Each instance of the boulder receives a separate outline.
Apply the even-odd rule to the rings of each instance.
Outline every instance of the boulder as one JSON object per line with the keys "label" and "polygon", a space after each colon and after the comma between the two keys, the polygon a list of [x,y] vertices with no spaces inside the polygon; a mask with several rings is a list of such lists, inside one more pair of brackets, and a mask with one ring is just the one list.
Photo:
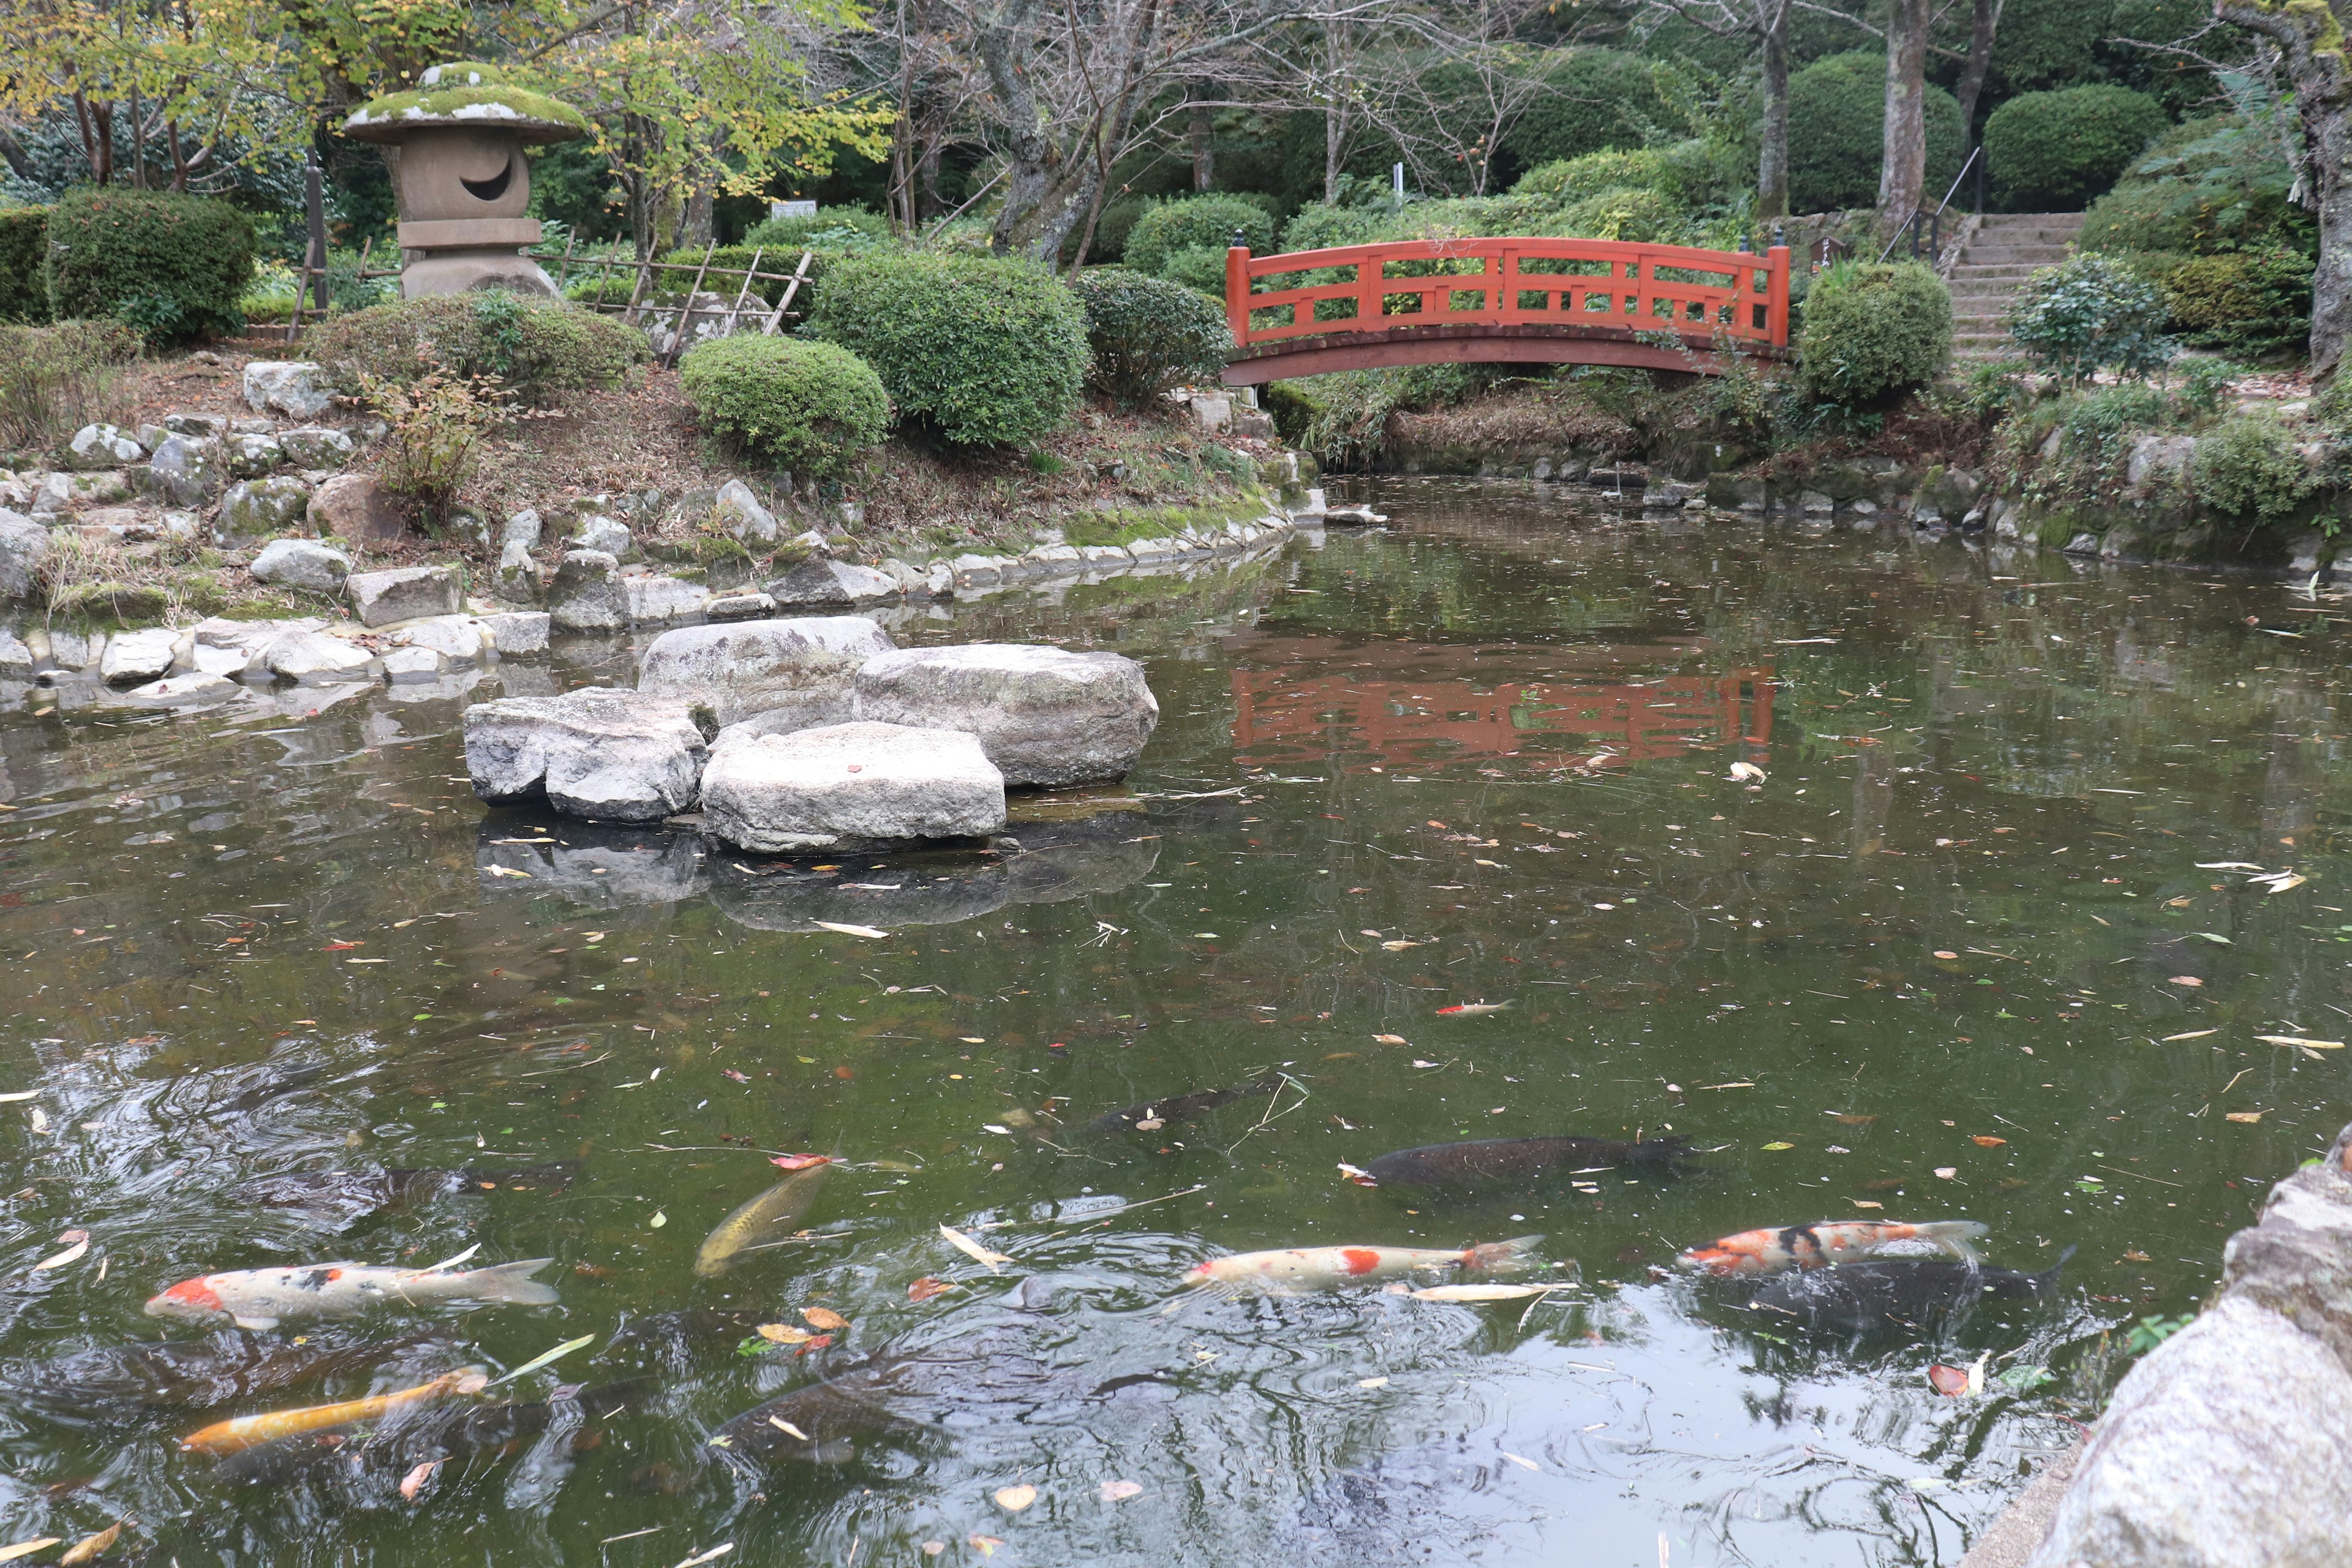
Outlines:
{"label": "boulder", "polygon": [[703,613],[707,620],[713,622],[734,622],[772,617],[777,606],[775,601],[764,593],[740,592],[710,598],[703,606]]}
{"label": "boulder", "polygon": [[275,412],[303,422],[315,418],[331,406],[331,395],[324,388],[321,367],[314,363],[289,361],[254,361],[245,367],[242,388],[248,406],[257,414]]}
{"label": "boulder", "polygon": [[449,663],[438,650],[423,647],[400,647],[387,651],[381,658],[381,668],[385,679],[395,684],[419,680],[436,679],[449,669]]}
{"label": "boulder", "polygon": [[2147,434],[2134,437],[2126,461],[2126,489],[2136,494],[2144,494],[2158,483],[2184,483],[2196,454],[2197,437],[2190,435],[2166,435]]}
{"label": "boulder", "polygon": [[224,447],[230,474],[242,479],[257,478],[268,473],[284,462],[285,454],[275,436],[267,434],[242,434],[225,437]]}
{"label": "boulder", "polygon": [[810,557],[766,585],[766,593],[780,605],[790,606],[846,605],[893,596],[900,591],[898,584],[886,573],[824,557]]}
{"label": "boulder", "polygon": [[610,554],[617,561],[629,559],[634,547],[634,539],[627,526],[611,516],[592,512],[582,516],[576,528],[572,545],[575,550],[597,551]]}
{"label": "boulder", "polygon": [[19,600],[33,596],[38,588],[41,572],[52,546],[48,528],[18,512],[0,507],[0,601]]}
{"label": "boulder", "polygon": [[593,550],[574,550],[566,553],[558,566],[548,590],[548,604],[553,625],[567,631],[623,631],[628,624],[628,601],[617,575],[617,562],[610,552]]}
{"label": "boulder", "polygon": [[461,605],[458,572],[452,566],[418,566],[354,574],[346,580],[346,588],[362,626],[373,627],[421,617],[455,615]]}
{"label": "boulder", "polygon": [[405,518],[391,492],[373,476],[348,472],[327,479],[312,493],[308,516],[316,531],[358,543],[398,538],[405,530]]}
{"label": "boulder", "polygon": [[272,638],[259,652],[259,664],[270,674],[310,683],[371,679],[377,661],[366,649],[344,638],[309,630],[285,632]]}
{"label": "boulder", "polygon": [[494,579],[493,593],[497,598],[511,603],[537,604],[545,595],[544,574],[527,546],[518,540],[510,540],[503,547]]}
{"label": "boulder", "polygon": [[100,676],[109,685],[134,685],[152,681],[169,674],[176,660],[181,633],[166,626],[118,634],[110,638],[100,660]]}
{"label": "boulder", "polygon": [[1091,545],[1076,547],[1090,571],[1116,571],[1133,565],[1136,559],[1125,549],[1115,545]]}
{"label": "boulder", "polygon": [[82,633],[58,627],[49,627],[47,633],[49,660],[57,668],[72,671],[86,671],[98,663],[102,655],[106,639],[103,633]]}
{"label": "boulder", "polygon": [[667,575],[631,575],[619,579],[626,597],[629,621],[633,625],[657,625],[698,616],[711,595],[703,585]]}
{"label": "boulder", "polygon": [[232,680],[218,675],[192,671],[160,679],[133,688],[123,694],[128,699],[143,702],[177,706],[215,702],[236,697],[242,689]]}
{"label": "boulder", "polygon": [[317,541],[299,539],[277,539],[265,545],[248,568],[256,580],[330,595],[340,588],[350,573],[352,563],[346,554]]}
{"label": "boulder", "polygon": [[1158,722],[1159,708],[1138,663],[1122,656],[1012,644],[979,644],[898,650],[870,658],[856,673],[853,710],[856,719],[927,729],[952,730],[974,734],[1008,784],[1055,787],[1119,779],[1132,769]]}
{"label": "boulder", "polygon": [[68,462],[73,468],[88,470],[118,468],[144,459],[149,453],[132,434],[109,424],[89,424],[78,430],[68,443]]}
{"label": "boulder", "polygon": [[227,482],[227,460],[219,437],[173,435],[152,454],[148,469],[152,488],[168,502],[185,507],[203,507],[221,493]]}
{"label": "boulder", "polygon": [[895,647],[873,620],[856,616],[766,619],[677,629],[663,634],[646,650],[637,674],[640,692],[685,699],[709,708],[719,724],[730,724],[757,714],[779,713],[781,722],[797,729],[836,722],[850,718],[854,681],[859,666]]}
{"label": "boulder", "polygon": [[953,582],[958,586],[971,587],[994,584],[999,580],[1003,568],[1011,563],[1005,558],[971,554],[956,556],[948,563],[953,574]]}
{"label": "boulder", "polygon": [[503,523],[500,537],[501,549],[520,545],[527,552],[538,548],[542,540],[544,531],[541,514],[534,509],[526,508],[510,514]]}
{"label": "boulder", "polygon": [[492,646],[501,658],[545,653],[548,649],[551,617],[546,612],[500,612],[478,617]]}
{"label": "boulder", "polygon": [[719,489],[710,508],[713,515],[721,521],[728,533],[740,541],[764,542],[775,541],[781,531],[777,521],[743,480],[732,479]]}
{"label": "boulder", "polygon": [[785,853],[908,840],[975,837],[993,833],[1004,823],[1003,779],[971,734],[878,723],[854,722],[732,741],[714,752],[701,780],[705,827],[725,843],[757,853]]}
{"label": "boulder", "polygon": [[310,489],[302,480],[288,476],[242,480],[231,487],[223,499],[218,521],[220,532],[227,538],[269,538],[286,532],[306,519],[312,499]]}
{"label": "boulder", "polygon": [[325,426],[298,426],[280,431],[276,437],[285,460],[303,468],[328,468],[339,467],[352,456],[356,447],[350,437],[340,430]]}
{"label": "boulder", "polygon": [[433,650],[453,667],[474,665],[482,662],[492,647],[488,632],[474,616],[454,614],[420,620],[390,635],[394,647],[420,647]]}
{"label": "boulder", "polygon": [[951,566],[947,561],[932,562],[926,574],[925,591],[933,599],[951,597],[955,587],[955,575]]}
{"label": "boulder", "polygon": [[36,661],[32,648],[5,626],[0,626],[0,679],[22,680],[29,679],[34,672]]}
{"label": "boulder", "polygon": [[2074,533],[2062,549],[2064,554],[2077,556],[2096,556],[2100,551],[2100,541],[2097,535],[2085,531]]}
{"label": "boulder", "polygon": [[[202,437],[225,436],[229,430],[229,422],[225,416],[181,412],[166,414],[162,428],[168,434]],[[150,445],[152,450],[161,443],[153,443]]]}
{"label": "boulder", "polygon": [[708,752],[686,700],[604,688],[588,688],[551,698],[509,698],[468,707],[463,718],[464,742],[471,782],[478,797],[496,805],[541,798],[564,815],[602,821],[654,821],[690,808]]}

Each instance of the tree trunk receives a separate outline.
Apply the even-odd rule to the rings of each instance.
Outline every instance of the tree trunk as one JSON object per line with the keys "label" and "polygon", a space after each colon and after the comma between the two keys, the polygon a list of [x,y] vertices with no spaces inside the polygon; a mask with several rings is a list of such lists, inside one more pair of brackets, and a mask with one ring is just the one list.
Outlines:
{"label": "tree trunk", "polygon": [[700,185],[691,190],[685,203],[680,226],[679,244],[699,247],[709,246],[715,241],[715,191],[708,185]]}
{"label": "tree trunk", "polygon": [[2220,20],[2263,34],[2278,45],[2294,91],[2295,105],[2305,133],[2306,167],[2302,173],[2319,216],[2320,246],[2314,284],[2308,368],[2315,381],[2334,377],[2352,333],[2352,78],[2344,51],[2343,24],[2330,5],[2309,4],[2307,0],[2216,0],[2215,12]]}
{"label": "tree trunk", "polygon": [[1348,148],[1349,132],[1346,111],[1342,97],[1340,66],[1342,56],[1341,24],[1334,22],[1326,30],[1325,61],[1329,106],[1325,112],[1326,147],[1323,201],[1335,204],[1339,199],[1340,177]]}
{"label": "tree trunk", "polygon": [[[1190,106],[1188,122],[1193,190],[1197,193],[1206,193],[1213,187],[1213,128],[1212,109],[1196,99]],[[1211,84],[1202,82],[1193,84],[1194,94],[1207,90]]]}
{"label": "tree trunk", "polygon": [[1923,202],[1925,176],[1924,75],[1928,16],[1928,0],[1890,0],[1887,28],[1888,58],[1885,103],[1882,174],[1878,197],[1878,220],[1881,233],[1890,235],[1910,221]]}
{"label": "tree trunk", "polygon": [[1975,112],[1988,70],[1999,21],[2003,8],[2003,0],[1974,0],[1969,56],[1957,91],[1966,139],[1972,141],[1976,135]]}
{"label": "tree trunk", "polygon": [[1783,0],[1762,18],[1761,39],[1765,106],[1759,173],[1757,217],[1769,224],[1787,216],[1790,211],[1788,173],[1789,100],[1790,62],[1787,43],[1788,4]]}

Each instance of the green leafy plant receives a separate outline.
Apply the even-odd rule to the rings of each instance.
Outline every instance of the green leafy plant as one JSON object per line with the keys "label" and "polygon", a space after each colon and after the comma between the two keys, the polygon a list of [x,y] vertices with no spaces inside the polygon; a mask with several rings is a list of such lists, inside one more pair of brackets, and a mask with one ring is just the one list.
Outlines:
{"label": "green leafy plant", "polygon": [[1078,405],[1088,357],[1083,312],[1072,290],[1042,270],[1021,261],[969,256],[919,254],[845,258],[831,272],[810,322],[816,336],[852,351],[876,370],[897,408],[957,446],[1032,444],[1061,425]]}
{"label": "green leafy plant", "polygon": [[714,435],[795,475],[832,479],[848,471],[886,437],[890,420],[890,403],[879,376],[858,356],[836,345],[753,334],[739,334],[698,344],[680,362],[680,383],[688,400]]}
{"label": "green leafy plant", "polygon": [[2155,1349],[2173,1335],[2190,1325],[2194,1319],[2192,1314],[2168,1319],[2158,1314],[2140,1318],[2126,1334],[2126,1348],[2132,1354],[2144,1354]]}
{"label": "green leafy plant", "polygon": [[2268,411],[2234,414],[2199,440],[2189,474],[2199,499],[2218,511],[2263,523],[2276,523],[2294,514],[2320,487],[2320,479],[2305,460],[2285,424]]}
{"label": "green leafy plant", "polygon": [[2160,369],[2173,358],[2174,345],[2163,331],[2169,318],[2160,291],[2125,264],[2108,256],[2082,255],[2034,272],[2012,302],[2009,321],[2011,335],[2036,363],[2076,383],[2105,368],[2136,378]]}
{"label": "green leafy plant", "polygon": [[[1790,191],[1794,211],[1809,213],[1874,205],[1883,155],[1886,63],[1883,53],[1859,51],[1823,58],[1794,74],[1790,79]],[[1926,89],[1924,113],[1927,150],[1927,185],[1937,197],[1961,169],[1966,137],[1956,98],[1932,84]]]}
{"label": "green leafy plant", "polygon": [[1952,331],[1950,292],[1931,269],[1918,263],[1881,264],[1846,262],[1816,275],[1807,297],[1803,315],[1800,386],[1810,397],[1850,410],[1874,408],[1928,384],[1941,373],[1949,355]]}
{"label": "green leafy plant", "polygon": [[2195,346],[2229,349],[2256,356],[2303,347],[2309,336],[2315,261],[2299,251],[2274,248],[2189,258],[2165,271],[2160,283],[2172,323],[2181,329],[2184,341]]}
{"label": "green leafy plant", "polygon": [[1236,195],[1214,194],[1171,200],[1141,215],[1128,234],[1124,264],[1137,271],[1164,277],[1170,258],[1188,249],[1205,248],[1217,252],[1222,277],[1222,258],[1238,230],[1250,250],[1262,254],[1274,249],[1273,218],[1263,205]]}
{"label": "green leafy plant", "polygon": [[2225,359],[2187,359],[2175,363],[2183,367],[2182,401],[2198,413],[2210,416],[2218,412],[2234,391],[2233,383],[2248,374],[2245,367]]}
{"label": "green leafy plant", "polygon": [[254,268],[254,230],[245,213],[226,202],[162,192],[109,187],[70,191],[52,211],[47,225],[49,306],[57,319],[115,316],[158,342],[241,331],[245,321],[238,304]]}
{"label": "green leafy plant", "polygon": [[1513,195],[1538,196],[1562,207],[1607,192],[1636,190],[1678,195],[1676,171],[1669,157],[1658,150],[1638,147],[1599,151],[1536,167],[1521,177],[1512,188]]}
{"label": "green leafy plant", "polygon": [[361,372],[357,379],[357,397],[383,419],[389,430],[377,449],[378,477],[386,488],[415,508],[428,531],[438,531],[447,521],[462,489],[476,468],[481,437],[509,416],[497,381],[483,374],[459,374],[426,359],[409,375],[395,380]]}
{"label": "green leafy plant", "polygon": [[1982,140],[1989,180],[2000,205],[2011,211],[2053,212],[2080,210],[2086,200],[2105,192],[2169,124],[2167,115],[2155,99],[2126,88],[2099,84],[2020,94],[1996,108],[1986,122]]}
{"label": "green leafy plant", "polygon": [[2061,514],[2084,502],[2113,504],[2126,499],[2131,450],[2140,437],[2175,427],[2181,411],[2163,391],[2144,381],[2117,385],[2080,388],[2015,412],[2000,427],[1998,466],[2007,473],[2022,476],[2021,496],[2030,505]]}
{"label": "green leafy plant", "polygon": [[823,250],[842,253],[889,246],[897,241],[887,219],[879,214],[857,207],[823,207],[813,216],[793,216],[765,219],[745,234],[741,245],[778,251]]}
{"label": "green leafy plant", "polygon": [[0,322],[14,321],[41,323],[50,320],[46,269],[49,207],[24,206],[0,210]]}
{"label": "green leafy plant", "polygon": [[1670,242],[1686,238],[1685,213],[1675,199],[1655,189],[1621,187],[1604,190],[1570,204],[1558,217],[1543,226],[1542,233],[1637,243]]}
{"label": "green leafy plant", "polygon": [[342,387],[356,391],[367,377],[380,383],[406,380],[436,366],[458,378],[497,374],[506,395],[540,406],[574,394],[619,385],[649,355],[644,335],[613,320],[563,301],[505,292],[408,299],[334,317],[310,331],[307,350]]}
{"label": "green leafy plant", "polygon": [[1084,311],[1090,355],[1089,384],[1122,407],[1132,410],[1149,406],[1171,387],[1184,382],[1213,379],[1224,365],[1233,342],[1223,313],[1192,289],[1123,268],[1096,268],[1081,274],[1070,282]]}
{"label": "green leafy plant", "polygon": [[2232,115],[2188,121],[2156,140],[2108,193],[2091,205],[2078,238],[2084,250],[2096,252],[2151,251],[2203,254],[2280,247],[2310,253],[2317,245],[2314,216],[2293,197],[2296,169],[2283,153],[2277,126],[2268,121],[2255,125]]}

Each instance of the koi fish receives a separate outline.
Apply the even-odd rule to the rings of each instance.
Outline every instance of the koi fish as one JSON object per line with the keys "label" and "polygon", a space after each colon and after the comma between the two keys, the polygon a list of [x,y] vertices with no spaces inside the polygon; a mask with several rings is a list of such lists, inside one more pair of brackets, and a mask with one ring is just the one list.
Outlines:
{"label": "koi fish", "polygon": [[2039,1298],[2054,1292],[2063,1267],[2075,1249],[2070,1246],[2050,1269],[2036,1273],[1939,1260],[1885,1260],[1849,1263],[1770,1280],[1751,1299],[1751,1308],[1802,1318],[1810,1326],[1864,1332],[1891,1324],[1909,1327],[1936,1313],[1948,1313],[1979,1300]]}
{"label": "koi fish", "polygon": [[1977,1221],[1948,1220],[1916,1224],[1888,1221],[1825,1221],[1778,1229],[1758,1229],[1726,1237],[1707,1245],[1686,1249],[1676,1257],[1682,1266],[1717,1275],[1762,1274],[1811,1268],[1856,1258],[1901,1252],[1943,1253],[1970,1263],[1977,1258],[1971,1241],[1986,1233],[1988,1226]]}
{"label": "koi fish", "polygon": [[454,1456],[506,1453],[562,1419],[570,1433],[562,1447],[575,1453],[594,1446],[602,1436],[593,1425],[649,1400],[659,1389],[659,1380],[646,1376],[594,1387],[559,1387],[547,1399],[419,1407],[359,1438],[348,1426],[310,1431],[238,1450],[225,1457],[212,1472],[215,1479],[235,1486],[286,1486],[328,1461],[337,1459],[373,1473],[408,1471],[420,1463],[438,1462]]}
{"label": "koi fish", "polygon": [[404,1406],[429,1402],[452,1393],[474,1393],[487,1385],[487,1375],[478,1367],[448,1373],[415,1387],[352,1401],[229,1419],[204,1427],[181,1440],[182,1450],[223,1456],[289,1437],[376,1418]]}
{"label": "koi fish", "polygon": [[1676,1136],[1636,1142],[1574,1137],[1547,1137],[1466,1142],[1407,1149],[1382,1155],[1349,1176],[1360,1185],[1470,1188],[1530,1185],[1551,1174],[1612,1165],[1664,1170],[1678,1169],[1688,1155],[1688,1138]]}
{"label": "koi fish", "polygon": [[1328,1288],[1358,1280],[1380,1280],[1419,1272],[1458,1268],[1474,1271],[1511,1272],[1529,1267],[1532,1249],[1543,1237],[1534,1236],[1455,1249],[1360,1246],[1347,1246],[1258,1251],[1207,1260],[1196,1266],[1184,1277],[1187,1284],[1204,1285]]}
{"label": "koi fish", "polygon": [[1503,1012],[1517,1007],[1516,1000],[1500,1003],[1479,1002],[1450,1005],[1437,1010],[1437,1016],[1479,1016]]}
{"label": "koi fish", "polygon": [[1186,1119],[1199,1112],[1219,1107],[1244,1097],[1276,1093],[1281,1084],[1281,1079],[1270,1076],[1235,1088],[1202,1091],[1142,1103],[1102,1115],[1085,1124],[1081,1131],[1088,1134],[1100,1135],[1133,1131],[1156,1131],[1168,1123]]}
{"label": "koi fish", "polygon": [[431,1342],[423,1333],[378,1342],[301,1345],[229,1331],[205,1340],[110,1346],[72,1352],[46,1362],[14,1363],[0,1369],[0,1387],[10,1399],[22,1402],[69,1425],[89,1425],[144,1407],[208,1408],[375,1365]]}
{"label": "koi fish", "polygon": [[229,1322],[247,1329],[268,1330],[289,1318],[342,1318],[358,1316],[386,1303],[416,1306],[461,1301],[540,1306],[558,1303],[554,1288],[529,1278],[554,1259],[539,1258],[461,1272],[369,1266],[347,1261],[293,1268],[241,1270],[205,1276],[174,1285],[145,1302],[146,1315],[207,1326]]}
{"label": "koi fish", "polygon": [[693,1269],[697,1276],[709,1279],[724,1273],[740,1260],[744,1252],[787,1238],[798,1226],[814,1201],[830,1166],[830,1157],[814,1157],[818,1161],[750,1198],[720,1221],[701,1244]]}

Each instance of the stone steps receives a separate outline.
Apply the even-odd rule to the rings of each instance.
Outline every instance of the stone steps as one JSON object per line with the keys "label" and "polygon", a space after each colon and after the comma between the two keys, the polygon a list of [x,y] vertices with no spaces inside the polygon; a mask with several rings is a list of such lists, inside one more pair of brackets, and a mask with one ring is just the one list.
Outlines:
{"label": "stone steps", "polygon": [[2004,323],[2016,291],[2039,268],[2065,260],[2081,226],[2082,214],[2022,214],[1987,216],[1961,253],[1948,279],[1954,305],[1953,358],[1960,362],[2002,357],[2011,345]]}

